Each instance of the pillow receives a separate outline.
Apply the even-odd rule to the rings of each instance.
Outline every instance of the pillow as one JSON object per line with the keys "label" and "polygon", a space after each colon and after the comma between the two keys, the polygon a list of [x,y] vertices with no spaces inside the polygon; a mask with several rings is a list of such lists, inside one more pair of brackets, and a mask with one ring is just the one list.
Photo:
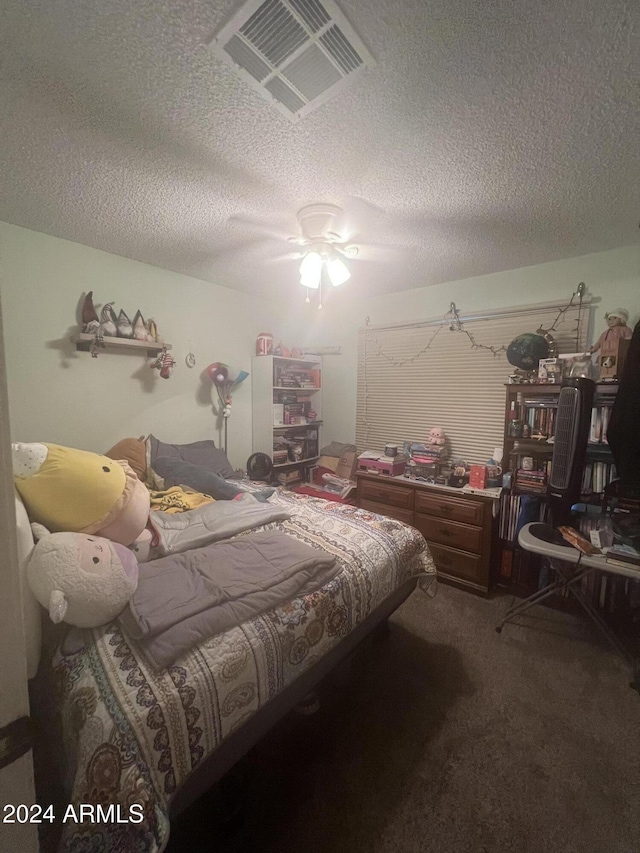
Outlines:
{"label": "pillow", "polygon": [[206,440],[185,444],[167,444],[158,440],[155,436],[150,435],[148,439],[150,450],[150,460],[151,466],[155,471],[155,460],[160,457],[176,458],[185,462],[200,466],[208,471],[219,475],[224,478],[233,477],[234,471],[224,451],[216,448],[215,443],[211,440]]}
{"label": "pillow", "polygon": [[129,465],[134,471],[139,479],[144,482],[147,476],[146,443],[144,437],[138,438],[126,438],[120,441],[104,454],[107,457],[114,460],[126,460]]}

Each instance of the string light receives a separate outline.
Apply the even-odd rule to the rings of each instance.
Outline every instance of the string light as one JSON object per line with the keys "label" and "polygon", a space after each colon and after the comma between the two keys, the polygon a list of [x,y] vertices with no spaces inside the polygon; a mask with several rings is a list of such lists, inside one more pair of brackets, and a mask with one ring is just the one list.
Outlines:
{"label": "string light", "polygon": [[[370,356],[384,358],[392,367],[401,367],[417,361],[429,350],[442,330],[447,329],[451,332],[465,335],[472,350],[483,350],[491,353],[495,358],[508,351],[505,345],[495,346],[478,342],[473,333],[466,329],[455,302],[451,302],[449,309],[443,316],[424,345],[411,356],[400,359],[384,351],[381,344],[374,334],[369,315],[365,321],[363,387],[363,401],[362,418],[365,435],[365,444],[368,440],[369,430],[371,425],[368,420],[368,395],[367,372]],[[580,347],[581,316],[585,284],[581,282],[567,304],[559,309],[552,325],[547,329],[540,326],[536,333],[548,337],[555,331],[569,310],[577,305],[578,310],[576,326],[572,331],[576,336],[576,349]],[[369,343],[375,347],[373,352],[369,352]]]}
{"label": "string light", "polygon": [[580,282],[571,297],[569,303],[565,306],[559,309],[558,313],[552,325],[547,330],[541,326],[537,329],[537,334],[549,335],[556,330],[557,325],[569,309],[574,306],[575,299],[578,297],[578,312],[576,322],[576,326],[573,330],[576,337],[576,351],[580,348],[581,315],[583,306],[583,298],[585,290],[585,282]]}

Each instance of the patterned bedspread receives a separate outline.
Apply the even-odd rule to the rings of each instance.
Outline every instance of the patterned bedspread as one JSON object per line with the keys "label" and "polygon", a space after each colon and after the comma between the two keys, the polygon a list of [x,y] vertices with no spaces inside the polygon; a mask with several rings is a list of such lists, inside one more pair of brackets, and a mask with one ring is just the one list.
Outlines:
{"label": "patterned bedspread", "polygon": [[415,529],[393,520],[352,507],[280,491],[272,499],[287,504],[295,514],[288,520],[267,525],[336,555],[343,567],[335,578],[318,591],[263,614],[194,648],[164,672],[155,672],[136,643],[127,636],[116,622],[94,630],[72,630],[53,661],[64,732],[67,780],[71,804],[100,804],[104,810],[115,804],[122,822],[65,822],[60,848],[64,851],[137,853],[163,851],[169,835],[168,804],[172,795],[199,763],[213,752],[226,737],[335,645],[401,584],[415,574],[426,573],[423,588],[435,580],[435,570],[425,540]]}

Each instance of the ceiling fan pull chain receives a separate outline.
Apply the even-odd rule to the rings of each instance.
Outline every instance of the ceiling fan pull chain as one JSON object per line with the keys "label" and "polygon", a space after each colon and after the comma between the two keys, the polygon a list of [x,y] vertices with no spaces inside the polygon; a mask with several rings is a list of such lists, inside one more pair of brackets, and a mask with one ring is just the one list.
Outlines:
{"label": "ceiling fan pull chain", "polygon": [[320,278],[319,287],[319,299],[318,310],[321,310],[323,306],[322,305],[322,278]]}

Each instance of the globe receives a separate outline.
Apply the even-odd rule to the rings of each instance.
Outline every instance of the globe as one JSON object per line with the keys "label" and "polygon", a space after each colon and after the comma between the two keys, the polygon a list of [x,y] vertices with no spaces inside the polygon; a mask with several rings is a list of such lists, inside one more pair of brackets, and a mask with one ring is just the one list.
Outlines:
{"label": "globe", "polygon": [[507,358],[510,364],[524,370],[532,370],[537,369],[539,360],[543,358],[547,358],[549,354],[549,343],[543,336],[533,333],[525,333],[518,336],[512,340],[507,349]]}

